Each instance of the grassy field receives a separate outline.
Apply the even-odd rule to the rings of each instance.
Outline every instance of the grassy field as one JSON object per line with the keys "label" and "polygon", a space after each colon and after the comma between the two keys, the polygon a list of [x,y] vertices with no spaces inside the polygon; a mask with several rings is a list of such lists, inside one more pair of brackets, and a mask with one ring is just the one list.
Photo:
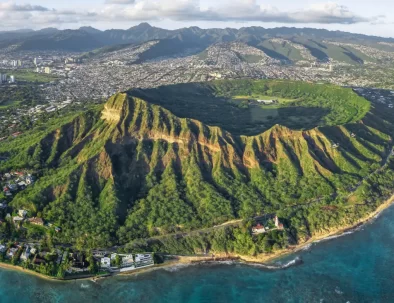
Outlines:
{"label": "grassy field", "polygon": [[37,73],[31,70],[0,70],[0,73],[5,73],[10,76],[10,75],[14,75],[16,79],[17,82],[32,82],[45,83],[53,81],[58,79],[58,77],[53,75]]}
{"label": "grassy field", "polygon": [[23,101],[7,101],[0,104],[0,110],[2,110],[7,109],[20,104]]}
{"label": "grassy field", "polygon": [[257,99],[264,100],[278,100],[279,104],[283,103],[287,103],[297,101],[297,99],[284,98],[280,97],[264,95],[254,94],[248,96],[244,95],[238,95],[233,97],[233,99],[238,100],[259,100]]}

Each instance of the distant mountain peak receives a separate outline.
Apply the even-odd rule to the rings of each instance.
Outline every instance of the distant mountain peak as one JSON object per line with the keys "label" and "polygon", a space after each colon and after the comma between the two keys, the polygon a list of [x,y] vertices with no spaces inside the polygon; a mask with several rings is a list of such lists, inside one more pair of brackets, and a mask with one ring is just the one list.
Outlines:
{"label": "distant mountain peak", "polygon": [[148,29],[153,28],[150,24],[146,22],[143,22],[138,25],[130,28],[131,29],[147,30]]}
{"label": "distant mountain peak", "polygon": [[100,33],[101,31],[97,29],[90,26],[83,26],[85,27],[80,27],[79,30],[82,31],[89,33],[95,34],[96,33]]}

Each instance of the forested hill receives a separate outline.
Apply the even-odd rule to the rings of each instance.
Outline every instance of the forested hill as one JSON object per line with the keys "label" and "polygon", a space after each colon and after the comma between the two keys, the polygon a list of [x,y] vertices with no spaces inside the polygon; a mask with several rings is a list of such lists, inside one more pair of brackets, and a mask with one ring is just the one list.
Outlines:
{"label": "forested hill", "polygon": [[[385,108],[371,105],[368,101],[358,96],[351,90],[329,85],[315,85],[296,82],[274,81],[222,81],[209,84],[181,85],[150,90],[138,90],[116,94],[102,107],[56,121],[0,146],[0,153],[9,157],[7,162],[2,163],[1,170],[31,167],[37,169],[41,175],[36,184],[17,194],[11,203],[12,207],[28,209],[31,214],[41,213],[44,218],[62,227],[61,240],[87,247],[102,247],[146,237],[213,226],[237,218],[245,218],[279,211],[295,205],[304,205],[317,199],[345,192],[382,164],[391,146],[393,114]],[[261,94],[279,97],[281,103],[268,108],[238,98],[246,93],[251,96]],[[281,116],[278,112],[286,110],[298,113],[299,118],[312,109],[320,109],[319,114],[306,121],[306,127],[301,127],[296,116]],[[258,109],[270,111],[271,118],[250,116]],[[250,125],[242,125],[243,121],[235,121],[238,113],[243,120],[248,117],[255,122]],[[230,116],[235,115],[229,120],[225,113],[218,115],[220,108],[227,109]],[[335,109],[339,112],[336,116],[330,115]],[[234,123],[239,130],[232,133]],[[277,109],[277,116],[272,116],[273,109]],[[174,89],[179,95],[171,94]]]}

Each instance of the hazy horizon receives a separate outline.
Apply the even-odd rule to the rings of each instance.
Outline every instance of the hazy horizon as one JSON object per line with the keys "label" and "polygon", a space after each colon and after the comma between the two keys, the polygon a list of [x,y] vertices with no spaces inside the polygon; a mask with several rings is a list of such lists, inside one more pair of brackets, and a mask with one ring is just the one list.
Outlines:
{"label": "hazy horizon", "polygon": [[20,29],[39,29],[53,27],[60,29],[76,29],[82,26],[91,26],[100,30],[113,29],[126,29],[143,22],[147,22],[154,26],[167,29],[174,29],[193,26],[197,26],[201,28],[237,28],[255,26],[267,28],[288,27],[325,29],[385,37],[393,37],[392,26],[394,22],[393,3],[386,0],[376,0],[373,4],[369,2],[352,0],[334,1],[313,1],[301,0],[296,2],[287,0],[240,0],[230,1],[218,0],[214,2],[203,0],[89,0],[78,1],[74,0],[65,1],[33,0],[12,1],[0,0],[0,17],[2,21],[2,31],[8,31]]}

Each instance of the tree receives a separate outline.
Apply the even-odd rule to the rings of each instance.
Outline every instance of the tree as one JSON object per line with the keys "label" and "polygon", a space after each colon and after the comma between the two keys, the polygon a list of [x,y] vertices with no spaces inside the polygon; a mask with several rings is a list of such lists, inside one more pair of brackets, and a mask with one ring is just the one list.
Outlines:
{"label": "tree", "polygon": [[98,265],[97,263],[91,254],[90,253],[87,259],[87,260],[89,264],[88,268],[90,272],[90,273],[95,274],[98,272]]}
{"label": "tree", "polygon": [[118,267],[122,266],[121,265],[122,258],[118,255],[116,255],[115,260],[115,265]]}

